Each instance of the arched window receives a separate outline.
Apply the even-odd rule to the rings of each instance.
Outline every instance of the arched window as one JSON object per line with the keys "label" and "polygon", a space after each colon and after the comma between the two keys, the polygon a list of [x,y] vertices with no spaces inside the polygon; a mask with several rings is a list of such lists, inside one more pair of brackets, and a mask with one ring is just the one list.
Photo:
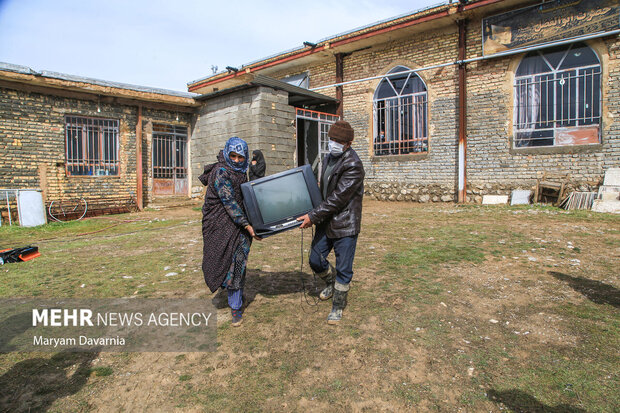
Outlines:
{"label": "arched window", "polygon": [[570,45],[529,52],[518,66],[515,78],[514,147],[566,146],[571,145],[594,144],[600,142],[601,96],[601,66],[598,58],[592,49],[583,43],[575,43]]}
{"label": "arched window", "polygon": [[395,75],[384,78],[379,84],[374,94],[373,102],[374,122],[374,155],[397,155],[424,152],[428,152],[427,121],[427,94],[426,87],[421,79],[414,73],[397,74],[411,69],[399,65],[388,72]]}

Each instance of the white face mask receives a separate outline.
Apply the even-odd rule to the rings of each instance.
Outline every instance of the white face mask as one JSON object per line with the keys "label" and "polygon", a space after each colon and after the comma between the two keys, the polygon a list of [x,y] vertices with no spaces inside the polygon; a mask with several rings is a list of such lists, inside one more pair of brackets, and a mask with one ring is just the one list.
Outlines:
{"label": "white face mask", "polygon": [[334,156],[339,156],[343,153],[344,145],[336,142],[332,140],[329,140],[328,144],[328,148],[331,155]]}

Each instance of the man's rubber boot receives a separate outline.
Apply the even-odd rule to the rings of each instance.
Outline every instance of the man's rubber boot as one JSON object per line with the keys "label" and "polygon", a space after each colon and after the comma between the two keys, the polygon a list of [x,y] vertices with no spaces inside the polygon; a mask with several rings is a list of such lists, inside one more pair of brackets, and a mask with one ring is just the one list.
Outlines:
{"label": "man's rubber boot", "polygon": [[341,284],[336,281],[334,285],[333,300],[332,310],[328,316],[327,320],[328,324],[333,325],[337,325],[341,320],[343,311],[347,304],[347,296],[349,289],[349,285]]}
{"label": "man's rubber boot", "polygon": [[336,278],[336,270],[330,263],[328,269],[320,273],[315,273],[315,275],[322,279],[325,282],[326,286],[320,293],[318,297],[322,300],[327,300],[331,298],[333,294],[335,278]]}

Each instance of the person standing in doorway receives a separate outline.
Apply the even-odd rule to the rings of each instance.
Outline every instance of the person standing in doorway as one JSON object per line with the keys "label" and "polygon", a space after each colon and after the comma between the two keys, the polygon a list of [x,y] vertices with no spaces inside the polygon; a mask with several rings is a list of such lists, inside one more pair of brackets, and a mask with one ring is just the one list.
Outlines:
{"label": "person standing in doorway", "polygon": [[249,175],[249,180],[252,181],[256,179],[261,178],[265,176],[266,168],[266,164],[263,153],[259,150],[254,150],[252,159],[250,164],[248,173]]}
{"label": "person standing in doorway", "polygon": [[[355,134],[348,122],[340,120],[334,123],[328,131],[329,143],[329,153],[324,158],[321,176],[321,189],[324,201],[310,212],[297,220],[302,221],[301,228],[308,228],[316,224],[316,233],[312,242],[309,263],[314,273],[327,284],[320,294],[320,299],[327,300],[333,296],[332,309],[328,316],[328,324],[338,324],[341,320],[343,312],[347,304],[347,297],[353,275],[353,263],[358,235],[361,227],[362,209],[362,201],[364,190],[363,184],[365,173],[362,162],[351,145]],[[333,248],[336,257],[335,268],[326,258]]]}

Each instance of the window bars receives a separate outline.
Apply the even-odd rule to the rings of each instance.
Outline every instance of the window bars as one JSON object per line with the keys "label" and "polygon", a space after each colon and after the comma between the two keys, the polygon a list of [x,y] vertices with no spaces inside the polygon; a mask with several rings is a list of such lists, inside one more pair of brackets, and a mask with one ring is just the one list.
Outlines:
{"label": "window bars", "polygon": [[375,126],[374,155],[397,155],[426,152],[428,151],[427,121],[427,109],[426,92],[395,98],[373,101],[373,107]]}
{"label": "window bars", "polygon": [[566,145],[600,143],[601,103],[601,67],[595,55],[587,46],[578,44],[565,50],[552,50],[545,53],[529,54],[522,62],[515,77],[514,94],[514,113],[515,147],[559,146]]}
{"label": "window bars", "polygon": [[296,108],[296,117],[299,118],[309,120],[314,120],[319,122],[319,159],[321,159],[329,152],[328,145],[329,139],[327,134],[332,124],[338,120],[340,116],[327,113],[309,110],[308,109]]}
{"label": "window bars", "polygon": [[72,116],[65,116],[66,134],[66,175],[98,176],[119,175],[119,120],[91,118]]}
{"label": "window bars", "polygon": [[156,179],[183,179],[187,177],[187,128],[173,125],[160,125],[153,125],[153,177]]}
{"label": "window bars", "polygon": [[413,153],[424,153],[428,151],[427,118],[427,89],[420,77],[414,73],[407,73],[408,67],[398,66],[389,71],[395,75],[384,78],[379,84],[374,94],[373,105],[374,130],[373,151],[376,156],[389,155],[401,155]]}

